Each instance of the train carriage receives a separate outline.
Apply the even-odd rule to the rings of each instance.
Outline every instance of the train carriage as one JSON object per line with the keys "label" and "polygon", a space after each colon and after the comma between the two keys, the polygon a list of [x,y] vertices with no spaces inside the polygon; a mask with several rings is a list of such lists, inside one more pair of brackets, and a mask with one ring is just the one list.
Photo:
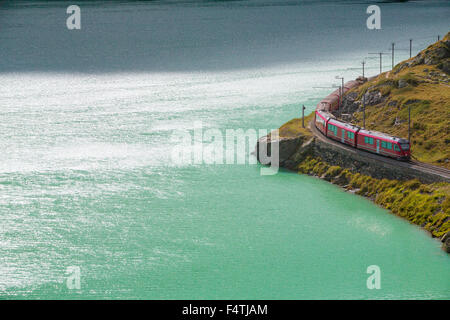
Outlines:
{"label": "train carriage", "polygon": [[353,88],[358,86],[361,83],[355,80],[352,80],[347,82],[344,85],[344,94],[346,93]]}
{"label": "train carriage", "polygon": [[328,120],[333,117],[331,114],[323,110],[316,110],[315,115],[315,124],[318,129],[325,135],[326,135],[327,125]]}
{"label": "train carriage", "polygon": [[357,148],[360,149],[390,157],[397,159],[406,160],[410,158],[410,146],[408,140],[385,134],[380,132],[372,131],[361,129],[358,134],[357,139]]}
{"label": "train carriage", "polygon": [[[409,142],[408,140],[392,136],[379,132],[366,130],[361,128],[336,119],[331,113],[339,108],[341,100],[340,89],[337,89],[319,102],[315,114],[315,126],[327,137],[345,144],[350,145],[356,148],[400,160],[406,160],[410,159],[411,154]],[[342,89],[344,94],[361,83],[361,81],[350,81],[346,83]]]}
{"label": "train carriage", "polygon": [[360,127],[349,124],[345,122],[339,121],[335,119],[330,119],[327,124],[327,137],[338,141],[342,143],[347,144],[353,147],[356,147],[358,133],[360,129]]}
{"label": "train carriage", "polygon": [[336,90],[320,101],[317,107],[319,109],[329,111],[329,112],[337,110],[339,108],[340,100],[340,94],[339,90],[340,89]]}

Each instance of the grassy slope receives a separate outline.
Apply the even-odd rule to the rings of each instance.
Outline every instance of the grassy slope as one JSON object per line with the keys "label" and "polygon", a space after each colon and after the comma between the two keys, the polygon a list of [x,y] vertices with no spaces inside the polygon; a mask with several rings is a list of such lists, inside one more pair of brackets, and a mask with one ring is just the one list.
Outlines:
{"label": "grassy slope", "polygon": [[[450,58],[441,59],[437,58],[438,64],[414,64],[416,56],[397,65],[392,71],[382,74],[358,88],[352,90],[358,92],[358,101],[362,98],[363,91],[379,91],[386,97],[385,101],[377,105],[366,107],[366,127],[370,129],[385,132],[402,137],[408,138],[408,106],[411,107],[411,116],[412,134],[411,139],[413,157],[421,161],[450,168],[450,88],[449,75],[437,67],[444,59],[448,62]],[[450,32],[443,40],[430,46],[418,55],[432,57],[438,48],[447,47],[445,41],[450,39]],[[362,126],[362,112],[357,112],[353,115],[356,120],[352,122]],[[399,88],[399,81],[406,82],[407,87]]]}
{"label": "grassy slope", "polygon": [[289,121],[282,125],[279,129],[279,136],[285,138],[293,138],[298,136],[299,135],[311,136],[312,134],[307,127],[310,122],[314,117],[314,112],[305,117],[304,123],[306,128],[302,128],[302,119],[300,118],[295,118]]}

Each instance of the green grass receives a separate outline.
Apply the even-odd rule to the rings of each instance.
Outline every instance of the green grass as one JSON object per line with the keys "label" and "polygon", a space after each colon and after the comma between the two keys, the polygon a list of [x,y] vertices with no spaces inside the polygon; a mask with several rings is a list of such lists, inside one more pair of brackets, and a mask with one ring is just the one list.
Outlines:
{"label": "green grass", "polygon": [[282,125],[279,129],[279,135],[280,137],[289,138],[297,137],[300,135],[309,136],[313,135],[307,127],[309,123],[314,117],[314,112],[312,112],[312,113],[305,117],[304,124],[305,122],[305,128],[302,128],[302,118],[295,118],[289,121]]}

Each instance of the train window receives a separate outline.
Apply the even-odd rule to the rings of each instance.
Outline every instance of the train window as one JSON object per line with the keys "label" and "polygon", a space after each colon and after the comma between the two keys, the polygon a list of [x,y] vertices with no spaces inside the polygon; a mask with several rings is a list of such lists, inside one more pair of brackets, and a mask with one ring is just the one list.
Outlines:
{"label": "train window", "polygon": [[328,124],[328,130],[332,131],[332,133],[333,131],[336,136],[337,134],[337,127],[331,124]]}
{"label": "train window", "polygon": [[409,143],[401,143],[400,145],[403,151],[404,150],[406,151],[409,150]]}
{"label": "train window", "polygon": [[347,132],[348,138],[350,139],[354,139],[354,133],[352,132]]}
{"label": "train window", "polygon": [[392,149],[392,143],[386,142],[387,141],[382,141],[381,146],[386,149]]}
{"label": "train window", "polygon": [[394,150],[400,152],[400,149],[398,145],[396,144],[394,144]]}
{"label": "train window", "polygon": [[364,137],[364,142],[367,144],[373,144],[373,138],[368,137]]}

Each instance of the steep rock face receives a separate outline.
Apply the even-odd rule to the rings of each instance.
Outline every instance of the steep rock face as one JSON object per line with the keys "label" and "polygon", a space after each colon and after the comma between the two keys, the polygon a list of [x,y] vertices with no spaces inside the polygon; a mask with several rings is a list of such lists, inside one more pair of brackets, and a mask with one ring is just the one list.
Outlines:
{"label": "steep rock face", "polygon": [[[352,114],[356,112],[361,112],[363,107],[362,98],[358,99],[358,95],[357,92],[351,92],[345,95],[343,99],[341,108],[338,110],[337,115],[340,116],[344,114]],[[381,91],[370,87],[364,95],[365,102],[365,106],[372,106],[380,104],[385,102],[387,97],[386,95],[383,95]]]}
{"label": "steep rock face", "polygon": [[[293,169],[295,165],[291,159],[292,155],[299,150],[299,147],[304,143],[305,137],[301,135],[296,136],[298,137],[294,137],[286,138],[282,137],[278,138],[279,158],[279,166],[284,168]],[[264,155],[271,156],[272,154],[271,146],[272,146],[273,139],[270,134],[259,138],[254,152],[259,162],[266,165],[271,163],[265,159],[261,159],[261,154],[264,158]]]}
{"label": "steep rock face", "polygon": [[412,67],[419,65],[436,65],[440,69],[448,74],[450,69],[450,32],[444,37],[443,41],[429,47],[425,50],[421,52],[415,57],[399,65],[395,68],[394,73],[398,73],[405,68]]}
{"label": "steep rock face", "polygon": [[345,95],[344,100],[343,98],[341,109],[340,109],[342,114],[352,114],[357,111],[360,111],[360,107],[362,106],[361,101],[357,100],[358,95],[357,92],[350,92],[349,94]]}

